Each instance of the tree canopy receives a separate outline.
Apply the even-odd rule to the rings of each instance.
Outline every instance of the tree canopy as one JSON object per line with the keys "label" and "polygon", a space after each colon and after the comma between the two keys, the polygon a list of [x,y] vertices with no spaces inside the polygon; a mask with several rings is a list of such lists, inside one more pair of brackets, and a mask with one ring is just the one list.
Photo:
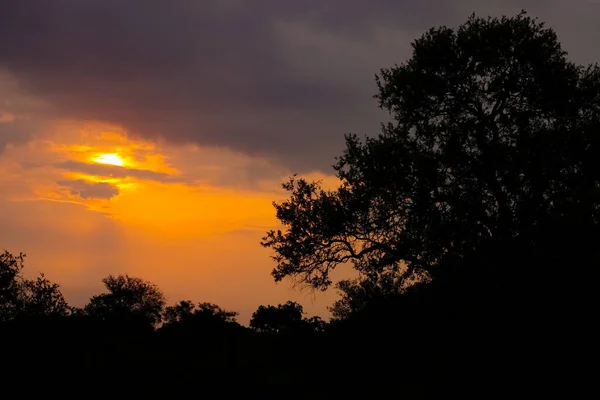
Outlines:
{"label": "tree canopy", "polygon": [[287,303],[276,306],[269,305],[267,306],[259,306],[256,312],[253,313],[250,323],[250,327],[261,332],[277,333],[287,330],[297,329],[302,323],[304,310],[302,306],[296,302],[288,301]]}
{"label": "tree canopy", "polygon": [[365,278],[349,279],[340,281],[337,286],[338,292],[340,296],[329,309],[335,322],[348,319],[351,315],[364,310],[367,305],[381,301],[386,301],[391,299],[398,295],[401,287],[395,275],[388,273],[389,274],[373,275]]}
{"label": "tree canopy", "polygon": [[[597,260],[597,251],[581,252],[584,240],[589,251],[598,237],[599,187],[600,68],[596,65],[580,66],[568,61],[554,31],[523,12],[515,17],[481,18],[474,15],[457,28],[435,27],[412,43],[412,56],[406,62],[381,71],[377,78],[379,106],[392,116],[378,136],[361,139],[356,135],[346,135],[346,149],[334,167],[341,184],[337,190],[324,190],[319,183],[293,177],[284,186],[290,198],[274,205],[283,229],[268,231],[261,244],[274,250],[277,265],[272,274],[277,282],[289,276],[314,288],[325,289],[331,284],[330,272],[339,265],[349,263],[364,277],[392,274],[399,288],[414,280],[428,280],[446,276],[451,265],[477,265],[480,270],[508,267],[524,251],[537,255],[587,254],[584,261]],[[516,273],[503,274],[514,281],[531,272],[523,267]],[[538,259],[536,273],[546,263]],[[559,274],[554,270],[545,275]]]}
{"label": "tree canopy", "polygon": [[107,320],[118,322],[138,322],[141,324],[147,324],[151,326],[155,326],[161,321],[165,305],[165,298],[163,294],[156,285],[138,278],[129,276],[125,274],[116,276],[110,275],[102,280],[108,292],[103,294],[93,296],[85,307],[84,312],[88,315]]}
{"label": "tree canopy", "polygon": [[0,256],[0,322],[9,321],[15,318],[53,316],[63,316],[68,314],[71,310],[67,304],[60,290],[59,285],[50,281],[42,274],[34,280],[26,279],[22,274],[24,264],[25,254],[19,252],[17,256],[5,251]]}
{"label": "tree canopy", "polygon": [[18,279],[22,270],[25,254],[20,254],[16,256],[5,250],[0,256],[0,322],[11,319],[18,311],[20,300],[20,287]]}
{"label": "tree canopy", "polygon": [[173,306],[166,307],[163,320],[165,327],[178,324],[183,325],[195,325],[203,327],[207,327],[232,323],[237,323],[237,312],[225,310],[215,304],[205,302],[196,304],[189,300],[179,302]]}
{"label": "tree canopy", "polygon": [[256,312],[253,313],[250,323],[250,327],[259,332],[266,333],[278,333],[321,332],[325,330],[326,324],[320,317],[316,316],[308,318],[304,318],[304,311],[302,305],[293,301],[289,301],[284,304],[263,306],[259,306]]}

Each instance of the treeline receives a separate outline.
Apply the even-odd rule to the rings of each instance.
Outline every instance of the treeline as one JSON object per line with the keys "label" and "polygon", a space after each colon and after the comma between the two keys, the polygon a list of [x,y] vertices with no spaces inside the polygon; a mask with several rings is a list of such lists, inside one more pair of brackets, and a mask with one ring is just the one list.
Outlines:
{"label": "treeline", "polygon": [[[301,304],[289,301],[285,304],[260,306],[253,314],[248,328],[236,322],[237,313],[210,303],[195,303],[187,299],[168,306],[158,286],[139,278],[126,275],[109,276],[103,279],[106,292],[93,296],[84,307],[68,306],[57,284],[42,276],[29,280],[23,276],[24,254],[14,255],[5,251],[0,257],[0,342],[5,343],[2,368],[5,379],[58,382],[66,376],[82,385],[138,390],[139,381],[152,382],[154,390],[168,390],[173,385],[200,385],[210,392],[224,381],[236,381],[227,393],[262,393],[262,398],[301,398],[359,393],[374,395],[401,390],[404,395],[420,394],[431,389],[423,381],[450,370],[458,355],[455,348],[437,340],[438,330],[451,325],[456,332],[444,332],[445,340],[462,340],[456,330],[466,331],[467,319],[460,321],[437,301],[432,301],[432,292],[417,284],[403,292],[382,290],[382,285],[369,280],[346,281],[340,288],[342,296],[331,308],[333,317],[330,321],[305,316]],[[357,376],[351,385],[342,383],[351,376]],[[468,354],[462,349],[461,360],[467,360]]]}
{"label": "treeline", "polygon": [[166,306],[165,297],[157,286],[142,279],[126,275],[110,276],[103,279],[106,292],[93,296],[84,307],[74,307],[67,304],[57,284],[51,282],[43,275],[35,279],[26,279],[23,274],[24,254],[14,255],[6,251],[0,257],[0,341],[8,345],[3,348],[4,375],[24,379],[23,369],[28,371],[28,378],[35,371],[35,379],[69,375],[88,383],[96,385],[106,380],[116,387],[130,386],[133,382],[120,382],[115,376],[132,374],[140,378],[160,382],[199,382],[211,386],[213,380],[222,380],[224,374],[244,382],[251,387],[290,384],[297,378],[288,375],[289,369],[295,370],[303,352],[316,343],[316,336],[324,334],[327,324],[318,317],[306,318],[300,304],[291,301],[277,306],[260,306],[253,315],[248,328],[236,322],[237,312],[222,309],[218,305],[185,300]]}
{"label": "treeline", "polygon": [[[243,328],[237,321],[237,312],[225,310],[215,304],[207,303],[194,303],[188,300],[183,300],[171,306],[166,305],[165,296],[156,285],[140,278],[127,275],[108,276],[102,280],[107,292],[91,297],[86,305],[80,308],[68,305],[61,292],[59,285],[50,281],[42,274],[34,280],[23,277],[24,254],[14,255],[5,250],[0,256],[0,323],[15,324],[47,318],[69,317],[87,320],[92,324],[101,324],[107,329],[116,329],[121,332],[130,332],[141,333],[155,331],[181,334],[186,332],[239,329]],[[289,301],[285,304],[261,306],[253,313],[249,328],[257,332],[268,334],[310,332],[323,332],[328,324],[319,317],[304,318],[303,306],[295,302]]]}
{"label": "treeline", "polygon": [[[152,382],[151,390],[172,390],[172,385],[184,385],[178,389],[199,385],[210,393],[227,381],[235,381],[224,396],[261,394],[261,398],[336,398],[359,394],[374,396],[394,394],[398,391],[406,398],[436,395],[440,383],[466,373],[473,379],[488,378],[508,364],[514,374],[524,367],[512,359],[535,361],[536,366],[546,347],[535,340],[548,326],[535,324],[535,316],[525,325],[521,319],[503,318],[494,310],[502,300],[487,301],[481,294],[462,302],[444,286],[422,281],[399,291],[393,282],[367,278],[343,282],[339,287],[342,296],[331,308],[333,318],[327,322],[318,317],[306,317],[300,304],[289,301],[285,304],[258,306],[247,328],[236,321],[237,313],[210,303],[196,303],[186,300],[168,306],[160,289],[148,281],[126,275],[109,276],[103,279],[106,292],[93,296],[83,308],[68,305],[60,291],[60,287],[43,276],[31,280],[23,277],[24,254],[16,256],[5,251],[0,258],[0,342],[4,343],[2,371],[4,378],[19,381],[58,382],[66,376],[82,385],[123,390],[150,390],[144,382]],[[466,290],[467,286],[457,285],[450,290]],[[475,295],[471,289],[463,295]]]}
{"label": "treeline", "polygon": [[[123,275],[110,275],[103,279],[106,292],[93,296],[84,307],[72,307],[65,301],[58,284],[51,282],[43,274],[33,280],[23,277],[25,254],[14,255],[5,250],[0,256],[0,342],[4,343],[1,372],[5,378],[19,381],[54,382],[68,376],[80,385],[107,385],[115,389],[136,387],[138,379],[153,383],[155,389],[165,389],[174,384],[201,385],[208,390],[224,380],[234,380],[237,384],[228,390],[245,394],[265,391],[262,398],[281,398],[281,390],[296,389],[284,397],[308,394],[315,396],[334,390],[339,394],[350,388],[339,387],[328,379],[351,373],[353,362],[368,354],[347,350],[359,338],[342,324],[349,319],[341,314],[327,322],[318,317],[306,317],[301,305],[291,301],[277,305],[260,305],[253,314],[248,327],[241,325],[236,318],[238,313],[210,303],[195,303],[187,299],[168,306],[163,294],[157,286],[140,278]],[[375,366],[362,373],[362,379],[381,367]],[[329,375],[327,382],[314,379],[321,374]]]}

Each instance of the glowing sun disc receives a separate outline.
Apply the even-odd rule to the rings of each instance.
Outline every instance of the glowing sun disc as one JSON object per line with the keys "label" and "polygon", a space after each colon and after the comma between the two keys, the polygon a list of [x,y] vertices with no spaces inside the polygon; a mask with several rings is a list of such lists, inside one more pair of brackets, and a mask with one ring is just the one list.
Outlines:
{"label": "glowing sun disc", "polygon": [[110,153],[112,154],[102,154],[95,158],[93,161],[97,163],[112,165],[119,166],[123,166],[124,164],[124,160],[114,153]]}

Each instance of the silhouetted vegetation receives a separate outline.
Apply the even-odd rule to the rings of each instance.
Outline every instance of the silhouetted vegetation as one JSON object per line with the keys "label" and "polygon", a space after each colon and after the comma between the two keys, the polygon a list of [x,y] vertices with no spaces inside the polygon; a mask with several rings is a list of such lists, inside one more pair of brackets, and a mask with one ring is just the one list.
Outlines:
{"label": "silhouetted vegetation", "polygon": [[29,317],[67,316],[71,310],[67,304],[57,284],[51,282],[42,274],[34,280],[24,278],[22,272],[24,265],[25,254],[13,255],[5,250],[0,256],[0,322]]}
{"label": "silhouetted vegetation", "polygon": [[141,279],[124,275],[114,276],[110,275],[102,280],[109,293],[93,296],[83,310],[83,314],[120,328],[125,324],[134,325],[141,329],[152,329],[160,323],[163,315],[165,304],[164,296],[156,286]]}
{"label": "silhouetted vegetation", "polygon": [[303,318],[304,311],[302,306],[296,302],[288,301],[287,303],[276,306],[260,306],[253,315],[249,326],[259,332],[277,334],[286,334],[302,332],[323,332],[326,326],[325,322],[319,317]]}
{"label": "silhouetted vegetation", "polygon": [[[313,289],[324,290],[333,285],[330,274],[334,268],[352,265],[358,277],[336,283],[341,298],[331,306],[332,319],[328,324],[318,317],[306,318],[300,303],[259,306],[247,327],[238,324],[235,313],[213,304],[182,301],[166,308],[164,296],[154,284],[125,275],[103,279],[107,292],[94,297],[81,309],[70,308],[57,287],[42,276],[33,281],[22,278],[23,256],[0,255],[0,333],[19,343],[18,358],[36,363],[51,356],[77,368],[69,370],[87,382],[98,382],[134,369],[146,381],[164,385],[214,385],[227,379],[245,394],[255,390],[265,398],[288,398],[301,395],[339,398],[365,390],[371,397],[386,392],[401,398],[428,394],[449,380],[469,386],[491,379],[507,387],[516,383],[506,372],[533,380],[532,374],[555,374],[586,351],[596,309],[593,273],[599,266],[600,170],[600,67],[580,66],[568,61],[554,31],[523,13],[511,18],[471,18],[457,29],[435,27],[414,42],[410,60],[380,72],[376,100],[392,117],[377,137],[346,136],[346,149],[334,168],[342,186],[335,190],[324,190],[319,183],[295,177],[283,185],[290,198],[274,205],[283,230],[269,231],[261,243],[274,251],[276,281],[290,278]],[[22,350],[31,343],[31,337],[42,338],[44,350]]]}

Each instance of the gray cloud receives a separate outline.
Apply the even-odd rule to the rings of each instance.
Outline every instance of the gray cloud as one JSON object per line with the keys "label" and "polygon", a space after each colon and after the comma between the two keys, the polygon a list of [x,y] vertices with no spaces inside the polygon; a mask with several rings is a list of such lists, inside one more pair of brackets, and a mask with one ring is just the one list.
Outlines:
{"label": "gray cloud", "polygon": [[[2,72],[0,67],[0,155],[8,144],[20,144],[25,143],[32,139],[43,127],[43,122],[36,118],[29,117],[43,109],[43,105],[38,101],[34,101],[22,91],[18,84],[5,73]],[[0,59],[2,59],[1,53],[0,51]]]}
{"label": "gray cloud", "polygon": [[57,182],[60,186],[67,187],[72,195],[77,195],[83,199],[89,199],[93,198],[100,199],[109,199],[119,194],[119,188],[109,183],[103,182],[89,182],[82,180],[74,180],[72,181],[61,181]]}
{"label": "gray cloud", "polygon": [[[7,121],[0,121],[0,154],[3,151],[8,143],[19,143],[26,142],[30,138],[33,131],[33,126],[29,121],[15,120],[8,121],[8,116],[6,117]],[[2,117],[1,112],[0,117]]]}
{"label": "gray cloud", "polygon": [[309,0],[298,2],[275,0],[208,0],[200,2],[185,0],[53,0],[3,0],[0,15],[0,68],[5,68],[29,91],[52,105],[54,116],[114,122],[125,126],[132,134],[152,138],[161,137],[174,142],[190,142],[227,147],[250,154],[264,155],[297,170],[328,167],[342,147],[343,134],[347,132],[375,134],[382,116],[371,97],[374,92],[373,75],[378,69],[404,60],[409,54],[409,40],[434,24],[457,25],[475,10],[479,14],[516,14],[522,7],[554,26],[576,61],[589,62],[600,58],[595,39],[600,36],[600,6],[586,0],[459,0],[455,1],[439,0]]}

